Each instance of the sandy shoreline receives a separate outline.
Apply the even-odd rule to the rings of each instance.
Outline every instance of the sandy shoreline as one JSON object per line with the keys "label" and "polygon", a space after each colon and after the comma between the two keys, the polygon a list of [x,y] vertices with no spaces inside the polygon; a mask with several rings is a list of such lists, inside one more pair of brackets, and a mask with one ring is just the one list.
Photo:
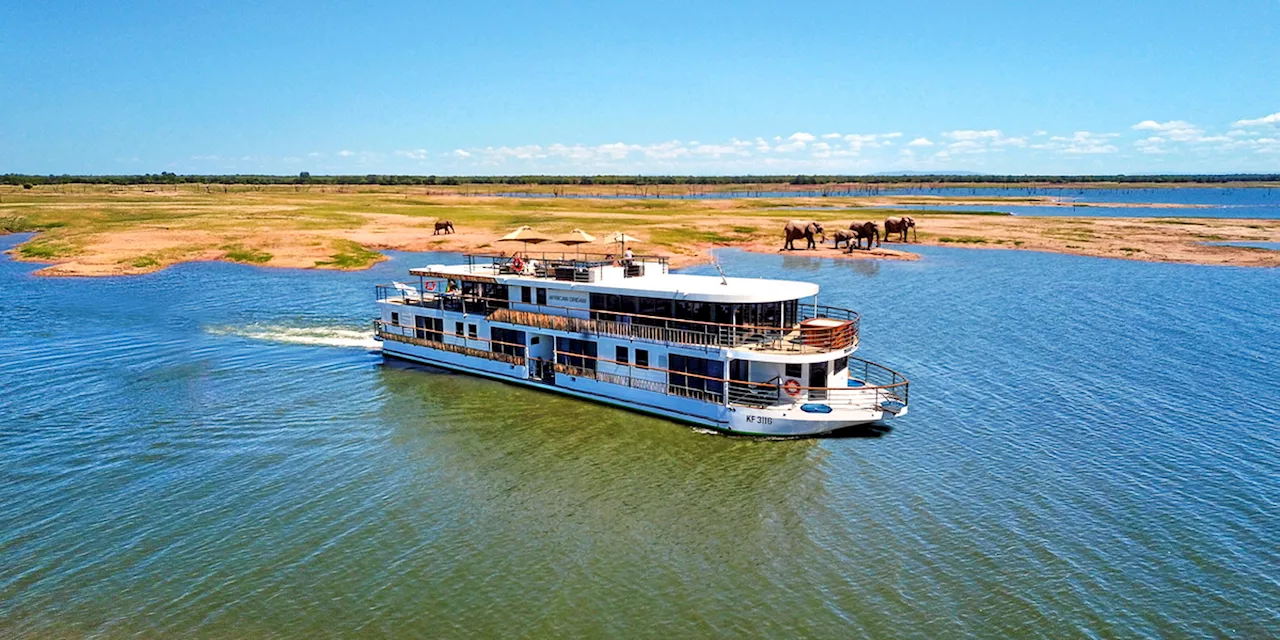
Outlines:
{"label": "sandy shoreline", "polygon": [[[735,247],[760,253],[780,253],[782,227],[789,218],[821,220],[829,233],[856,220],[882,221],[886,216],[908,214],[918,220],[919,244],[1044,251],[1145,261],[1244,266],[1280,266],[1280,252],[1205,244],[1226,241],[1280,242],[1280,220],[1193,218],[1038,217],[948,213],[868,208],[868,201],[890,206],[918,202],[922,196],[895,198],[789,198],[782,209],[774,208],[780,201],[769,198],[653,201],[459,196],[427,197],[412,189],[379,188],[350,193],[318,193],[283,188],[227,194],[192,191],[160,193],[116,192],[92,189],[74,193],[0,193],[0,232],[35,231],[35,236],[8,252],[17,260],[49,264],[35,272],[42,276],[103,276],[148,273],[182,262],[219,260],[285,268],[360,269],[382,260],[378,250],[511,252],[521,247],[494,243],[502,234],[523,223],[552,235],[580,227],[600,238],[618,229],[645,240],[636,250],[669,256],[677,267],[706,262],[710,248]],[[829,242],[820,249],[786,253],[846,259],[919,259],[910,246],[887,242],[877,251],[837,252]],[[435,220],[452,219],[458,234],[433,236]],[[974,204],[972,199],[936,198],[938,204]],[[574,249],[545,243],[541,250],[572,253]],[[584,251],[609,252],[608,245],[586,245]],[[790,210],[820,205],[837,209]]]}

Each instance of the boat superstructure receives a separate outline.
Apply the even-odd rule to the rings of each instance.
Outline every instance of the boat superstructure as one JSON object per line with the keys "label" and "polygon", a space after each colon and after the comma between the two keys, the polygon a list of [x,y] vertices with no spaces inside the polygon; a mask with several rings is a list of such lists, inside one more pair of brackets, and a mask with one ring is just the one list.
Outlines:
{"label": "boat superstructure", "polygon": [[619,262],[611,256],[527,254],[517,256],[471,254],[464,263],[410,269],[418,281],[377,286],[378,319],[373,324],[384,355],[568,394],[738,434],[781,436],[814,435],[907,413],[908,381],[897,372],[853,355],[859,344],[859,314],[817,304],[818,285],[804,282],[670,273],[666,258],[646,255]]}

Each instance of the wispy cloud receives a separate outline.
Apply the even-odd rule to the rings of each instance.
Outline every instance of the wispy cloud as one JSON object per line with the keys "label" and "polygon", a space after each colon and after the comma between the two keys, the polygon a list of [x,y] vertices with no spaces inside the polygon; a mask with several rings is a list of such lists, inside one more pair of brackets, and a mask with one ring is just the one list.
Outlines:
{"label": "wispy cloud", "polygon": [[1070,136],[1050,136],[1047,142],[1030,145],[1034,149],[1045,149],[1072,155],[1107,154],[1119,152],[1119,148],[1110,142],[1121,135],[1117,133],[1097,133],[1086,131],[1078,131]]}
{"label": "wispy cloud", "polygon": [[1280,111],[1269,115],[1254,119],[1245,119],[1236,121],[1233,126],[1244,128],[1275,125],[1280,125]]}
{"label": "wispy cloud", "polygon": [[914,139],[907,143],[907,146],[912,147],[927,147],[932,146],[935,144],[926,137],[919,137]]}

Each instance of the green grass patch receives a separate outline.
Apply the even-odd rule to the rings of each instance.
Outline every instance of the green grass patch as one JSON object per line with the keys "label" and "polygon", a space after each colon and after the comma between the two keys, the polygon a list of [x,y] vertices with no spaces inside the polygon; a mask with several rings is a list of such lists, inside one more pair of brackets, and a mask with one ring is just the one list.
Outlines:
{"label": "green grass patch", "polygon": [[21,246],[19,252],[22,257],[35,260],[41,260],[54,259],[69,256],[75,253],[75,248],[67,244],[56,242],[31,242]]}
{"label": "green grass patch", "polygon": [[273,257],[271,253],[252,248],[246,248],[240,245],[227,245],[221,248],[227,251],[226,258],[231,261],[243,263],[260,264],[268,262]]}
{"label": "green grass patch", "polygon": [[943,236],[938,238],[939,242],[947,243],[968,244],[985,244],[988,242],[985,238],[972,236],[959,236],[955,237]]}
{"label": "green grass patch", "polygon": [[1142,248],[1126,247],[1121,247],[1119,250],[1123,252],[1130,253],[1138,253],[1145,252]]}
{"label": "green grass patch", "polygon": [[1159,219],[1155,220],[1147,220],[1143,223],[1150,224],[1181,225],[1203,226],[1207,226],[1207,223],[1185,220],[1163,219]]}
{"label": "green grass patch", "polygon": [[732,226],[731,229],[735,234],[750,235],[755,233],[759,230],[758,227],[752,226]]}
{"label": "green grass patch", "polygon": [[139,269],[144,269],[154,267],[160,264],[159,260],[152,256],[148,255],[145,255],[134,258],[129,261],[130,266]]}
{"label": "green grass patch", "polygon": [[335,251],[330,260],[317,262],[315,266],[331,267],[339,269],[353,269],[364,268],[382,259],[381,254],[367,249],[354,241],[346,240],[336,240],[332,245]]}

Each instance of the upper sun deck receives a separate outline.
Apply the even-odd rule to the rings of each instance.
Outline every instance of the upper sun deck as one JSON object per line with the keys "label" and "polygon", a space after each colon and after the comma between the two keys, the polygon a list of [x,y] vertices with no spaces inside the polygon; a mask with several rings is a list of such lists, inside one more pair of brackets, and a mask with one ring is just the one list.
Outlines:
{"label": "upper sun deck", "polygon": [[519,258],[493,254],[468,255],[466,264],[430,266],[410,269],[411,274],[422,278],[490,282],[500,284],[575,290],[583,292],[716,303],[766,303],[790,301],[817,295],[819,288],[816,284],[798,281],[675,274],[669,272],[667,258],[659,256],[636,256],[629,261],[615,259],[611,256],[583,254],[525,254]]}

